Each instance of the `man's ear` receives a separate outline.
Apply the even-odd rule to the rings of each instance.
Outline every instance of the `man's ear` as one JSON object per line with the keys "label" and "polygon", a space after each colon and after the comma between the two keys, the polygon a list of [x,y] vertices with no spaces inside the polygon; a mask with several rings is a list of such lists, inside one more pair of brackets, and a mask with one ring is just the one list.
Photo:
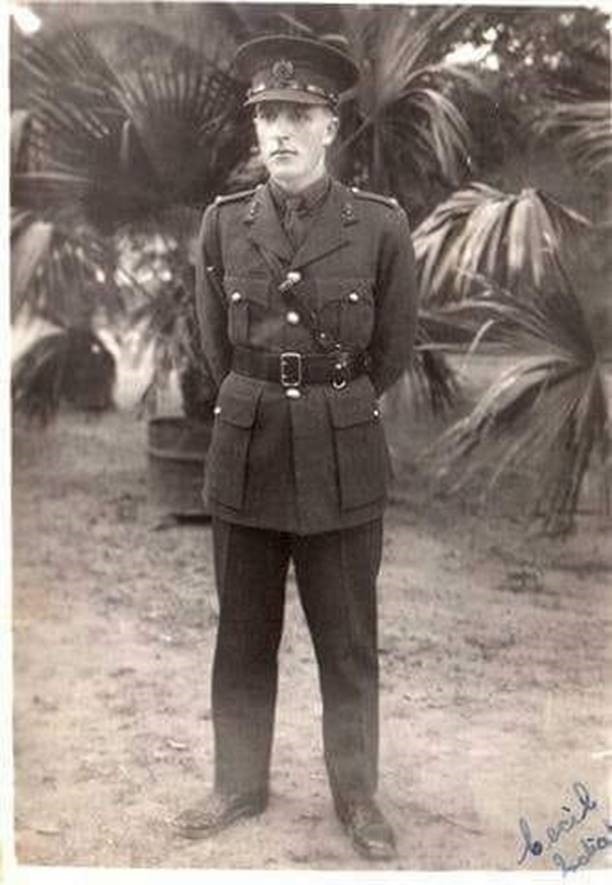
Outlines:
{"label": "man's ear", "polygon": [[324,142],[325,146],[330,146],[335,139],[339,128],[339,121],[338,117],[330,113],[328,117]]}

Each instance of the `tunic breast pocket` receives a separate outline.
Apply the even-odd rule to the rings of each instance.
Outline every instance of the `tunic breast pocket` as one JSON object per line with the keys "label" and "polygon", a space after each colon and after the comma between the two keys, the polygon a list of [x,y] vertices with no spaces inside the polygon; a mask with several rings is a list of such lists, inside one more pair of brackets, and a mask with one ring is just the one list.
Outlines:
{"label": "tunic breast pocket", "polygon": [[228,314],[228,333],[231,343],[235,345],[247,345],[249,341],[250,328],[254,322],[266,312],[270,303],[270,278],[266,275],[234,275],[226,274],[224,278],[224,288],[227,300]]}
{"label": "tunic breast pocket", "polygon": [[329,405],[334,434],[336,461],[339,484],[341,508],[345,510],[367,505],[385,497],[389,470],[389,463],[384,432],[379,416],[378,407],[371,390],[364,390],[364,383],[371,384],[366,378],[363,384],[358,381],[341,392],[330,396]]}
{"label": "tunic breast pocket", "polygon": [[243,387],[240,380],[229,375],[221,389],[217,403],[215,423],[207,461],[205,481],[205,497],[217,501],[235,509],[240,509],[243,503],[246,484],[248,455],[260,397],[260,392],[249,386]]}
{"label": "tunic breast pocket", "polygon": [[375,304],[373,290],[373,281],[362,277],[356,278],[334,278],[319,281],[320,299],[319,311],[323,328],[333,334],[343,345],[356,349],[366,349],[370,342],[375,323]]}

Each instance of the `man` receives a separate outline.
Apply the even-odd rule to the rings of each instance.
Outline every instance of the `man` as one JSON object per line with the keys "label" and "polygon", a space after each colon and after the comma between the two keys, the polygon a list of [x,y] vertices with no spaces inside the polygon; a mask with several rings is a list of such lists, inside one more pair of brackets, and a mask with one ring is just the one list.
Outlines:
{"label": "man", "polygon": [[357,82],[358,69],[346,55],[331,45],[301,38],[262,37],[243,45],[236,58],[237,69],[253,83],[246,103],[253,107],[256,135],[270,181],[250,192],[220,198],[204,213],[197,265],[197,306],[206,361],[218,391],[214,433],[207,461],[205,497],[213,517],[213,536],[220,611],[212,684],[215,766],[215,789],[205,803],[179,816],[180,833],[194,839],[216,832],[241,818],[261,813],[266,807],[286,575],[290,560],[294,563],[300,598],[315,648],[322,692],[324,755],[336,811],[357,850],[370,859],[389,859],[395,855],[394,833],[373,799],[377,784],[378,698],[375,585],[381,557],[382,525],[389,461],[376,398],[410,365],[417,304],[413,254],[406,216],[394,200],[350,189],[331,179],[326,170],[326,152],[338,130],[337,95]]}

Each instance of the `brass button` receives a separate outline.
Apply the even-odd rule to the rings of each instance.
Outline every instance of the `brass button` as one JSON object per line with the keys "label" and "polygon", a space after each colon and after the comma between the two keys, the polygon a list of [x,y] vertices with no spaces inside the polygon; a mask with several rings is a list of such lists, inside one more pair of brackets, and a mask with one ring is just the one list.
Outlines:
{"label": "brass button", "polygon": [[219,415],[221,412],[221,406],[217,405],[216,405],[213,410],[214,415]]}
{"label": "brass button", "polygon": [[360,297],[358,293],[354,291],[350,293],[348,297],[350,302],[355,303],[359,301]]}
{"label": "brass button", "polygon": [[373,413],[374,418],[378,418],[380,415],[380,411],[378,408],[374,408]]}
{"label": "brass button", "polygon": [[300,271],[295,270],[287,272],[286,277],[287,282],[291,285],[294,285],[300,282],[302,278],[302,275]]}
{"label": "brass button", "polygon": [[297,399],[301,397],[301,392],[298,388],[294,387],[288,387],[285,392],[286,396],[291,399]]}
{"label": "brass button", "polygon": [[318,333],[318,337],[319,341],[324,342],[326,341],[328,337],[326,332],[322,331]]}
{"label": "brass button", "polygon": [[286,317],[287,322],[292,325],[297,325],[300,321],[300,316],[295,310],[291,310],[287,312]]}
{"label": "brass button", "polygon": [[231,295],[231,300],[233,303],[237,303],[241,301],[243,296],[242,297],[242,293],[238,291],[234,291]]}

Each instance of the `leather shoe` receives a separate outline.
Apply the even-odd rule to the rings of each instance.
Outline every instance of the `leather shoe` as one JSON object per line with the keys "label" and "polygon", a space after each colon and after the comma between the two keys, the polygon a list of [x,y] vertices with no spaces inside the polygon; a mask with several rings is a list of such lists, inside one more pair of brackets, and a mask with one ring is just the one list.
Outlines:
{"label": "leather shoe", "polygon": [[336,808],[338,816],[351,840],[354,847],[362,856],[370,860],[390,860],[396,857],[395,838],[392,828],[372,798],[359,798],[336,802]]}
{"label": "leather shoe", "polygon": [[254,816],[262,813],[266,806],[266,799],[259,794],[232,794],[216,792],[212,792],[206,800],[196,806],[181,813],[175,821],[175,829],[178,834],[189,839],[204,839],[221,831],[240,819]]}

